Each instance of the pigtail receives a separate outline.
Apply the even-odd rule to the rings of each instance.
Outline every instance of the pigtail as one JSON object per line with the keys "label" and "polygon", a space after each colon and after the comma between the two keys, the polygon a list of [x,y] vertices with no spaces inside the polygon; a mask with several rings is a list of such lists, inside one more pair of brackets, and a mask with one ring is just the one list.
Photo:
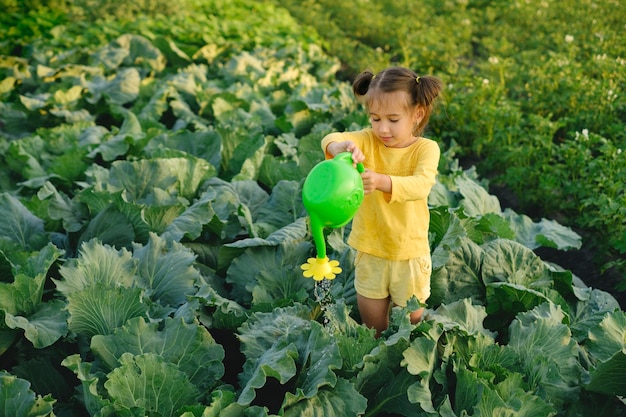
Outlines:
{"label": "pigtail", "polygon": [[415,94],[414,99],[416,104],[430,108],[431,108],[437,98],[443,89],[443,83],[439,78],[429,75],[425,75],[423,76],[417,76],[414,88]]}
{"label": "pigtail", "polygon": [[417,136],[421,136],[423,133],[427,125],[431,115],[437,98],[443,89],[443,82],[437,77],[429,75],[422,76],[417,76],[414,90],[415,92],[414,99],[414,103],[422,107],[424,111],[424,115],[421,121],[415,126],[414,133]]}
{"label": "pigtail", "polygon": [[353,88],[353,92],[356,98],[360,101],[367,93],[369,89],[371,83],[375,76],[371,71],[367,70],[357,75],[354,81],[352,86]]}

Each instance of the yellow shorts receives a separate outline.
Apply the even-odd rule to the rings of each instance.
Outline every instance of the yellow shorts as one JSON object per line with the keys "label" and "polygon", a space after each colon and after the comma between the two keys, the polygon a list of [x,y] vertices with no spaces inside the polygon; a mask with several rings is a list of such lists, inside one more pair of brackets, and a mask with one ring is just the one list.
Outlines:
{"label": "yellow shorts", "polygon": [[358,251],[355,259],[355,287],[358,294],[364,297],[375,299],[382,299],[390,297],[392,302],[396,305],[404,307],[413,295],[421,302],[425,303],[430,295],[430,280],[432,269],[431,257],[421,257],[405,260],[389,260]]}

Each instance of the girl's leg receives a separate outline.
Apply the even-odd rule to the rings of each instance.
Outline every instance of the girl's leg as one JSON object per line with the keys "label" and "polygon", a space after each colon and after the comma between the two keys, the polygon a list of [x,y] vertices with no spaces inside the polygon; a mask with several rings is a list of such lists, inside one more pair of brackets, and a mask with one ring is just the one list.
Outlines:
{"label": "girl's leg", "polygon": [[412,324],[416,324],[419,323],[422,318],[423,312],[424,312],[424,308],[420,308],[417,310],[413,311],[410,315],[410,320]]}
{"label": "girl's leg", "polygon": [[368,298],[357,294],[357,302],[360,314],[363,324],[370,328],[374,328],[376,331],[376,337],[378,338],[382,332],[388,328],[389,322],[390,298],[376,299]]}

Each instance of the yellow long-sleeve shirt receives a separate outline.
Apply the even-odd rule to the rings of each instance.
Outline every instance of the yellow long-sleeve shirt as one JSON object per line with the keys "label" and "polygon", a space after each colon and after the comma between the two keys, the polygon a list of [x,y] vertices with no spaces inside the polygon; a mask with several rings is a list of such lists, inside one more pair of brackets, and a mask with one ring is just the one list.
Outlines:
{"label": "yellow long-sleeve shirt", "polygon": [[348,242],[354,249],[376,256],[394,260],[401,260],[430,255],[428,238],[429,212],[427,201],[431,188],[435,184],[440,154],[439,146],[435,141],[425,138],[420,138],[413,144],[405,148],[387,148],[375,135],[370,127],[359,131],[331,133],[322,140],[321,145],[328,159],[333,157],[325,151],[330,142],[353,141],[366,157],[363,163],[366,169],[390,176],[392,183],[392,193],[385,193],[377,190],[365,197],[353,220],[352,229]]}

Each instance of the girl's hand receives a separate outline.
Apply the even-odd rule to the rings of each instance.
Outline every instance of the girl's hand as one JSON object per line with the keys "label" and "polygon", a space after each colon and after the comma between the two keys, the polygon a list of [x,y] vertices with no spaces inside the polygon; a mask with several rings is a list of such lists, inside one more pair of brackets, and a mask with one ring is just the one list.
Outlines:
{"label": "girl's hand", "polygon": [[378,190],[387,193],[391,193],[392,189],[392,184],[391,177],[385,174],[376,173],[376,172],[366,169],[361,175],[363,183],[364,193],[369,194],[376,190]]}
{"label": "girl's hand", "polygon": [[344,141],[340,142],[331,142],[327,147],[327,152],[334,156],[342,152],[349,152],[352,154],[353,164],[355,167],[357,163],[360,163],[364,161],[365,157],[361,150],[357,147],[355,143],[351,141]]}
{"label": "girl's hand", "polygon": [[376,190],[377,186],[376,185],[376,180],[378,175],[380,175],[375,172],[370,170],[365,170],[361,175],[363,183],[364,193],[369,194]]}
{"label": "girl's hand", "polygon": [[365,157],[361,150],[351,141],[346,141],[341,143],[346,145],[345,146],[345,151],[348,152],[352,153],[352,157],[353,163],[356,166],[357,163],[362,163],[365,159]]}

